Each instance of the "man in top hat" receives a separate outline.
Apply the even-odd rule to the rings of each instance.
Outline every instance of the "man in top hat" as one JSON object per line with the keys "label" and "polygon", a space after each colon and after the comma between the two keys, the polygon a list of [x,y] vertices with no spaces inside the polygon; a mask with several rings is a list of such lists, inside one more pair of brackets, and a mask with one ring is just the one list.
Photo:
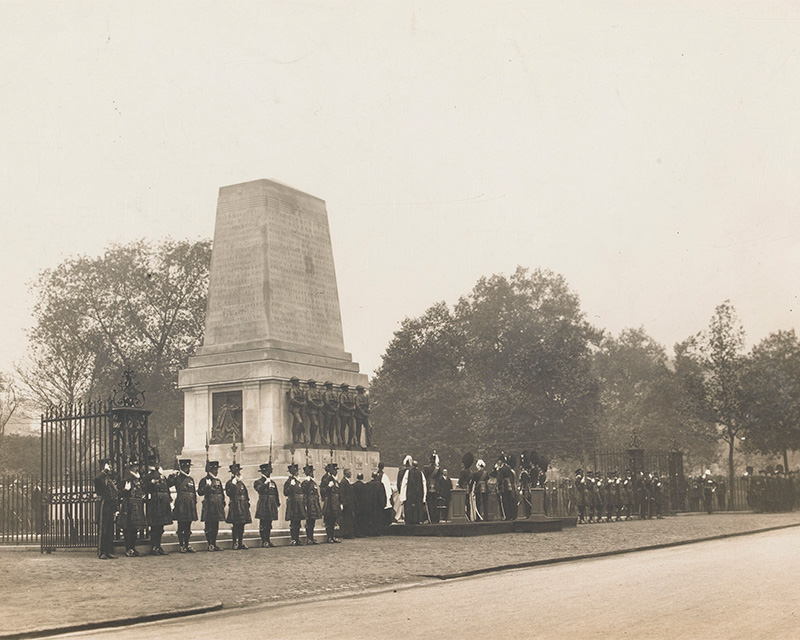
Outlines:
{"label": "man in top hat", "polygon": [[205,466],[206,474],[199,482],[197,490],[198,494],[203,497],[201,519],[204,523],[204,530],[208,551],[223,551],[217,544],[219,523],[225,520],[225,489],[218,475],[220,465],[219,461],[207,461]]}
{"label": "man in top hat", "polygon": [[301,485],[306,515],[306,544],[312,545],[316,543],[314,536],[314,529],[316,520],[322,517],[322,509],[317,484],[313,477],[314,473],[313,465],[309,463],[304,468],[304,472],[306,476]]}
{"label": "man in top hat", "polygon": [[226,483],[225,492],[229,499],[228,512],[226,522],[232,525],[232,550],[245,550],[249,547],[244,544],[243,539],[245,524],[251,523],[250,504],[248,490],[241,478],[241,465],[235,462],[228,467],[232,478]]}
{"label": "man in top hat", "polygon": [[372,447],[372,428],[369,419],[370,411],[370,401],[365,389],[361,384],[356,387],[355,406],[355,410],[354,414],[356,429],[356,445],[361,447],[361,442],[362,426],[365,434],[365,444],[364,448]]}
{"label": "man in top hat", "polygon": [[286,504],[286,519],[290,524],[291,546],[299,546],[301,543],[299,537],[301,522],[306,516],[302,487],[298,476],[299,465],[293,463],[288,466],[289,476],[284,484],[283,491],[284,495],[287,499]]}
{"label": "man in top hat", "polygon": [[349,448],[355,445],[354,429],[355,397],[350,391],[348,383],[344,383],[340,384],[339,403],[340,433],[340,442]]}
{"label": "man in top hat", "polygon": [[168,555],[161,545],[164,527],[172,523],[171,501],[172,500],[168,483],[159,466],[157,453],[153,452],[148,457],[148,472],[144,480],[144,488],[146,499],[146,507],[147,523],[150,528],[151,546],[150,555]]}
{"label": "man in top hat", "polygon": [[328,381],[324,382],[325,390],[322,394],[323,400],[323,411],[322,415],[323,421],[323,432],[329,445],[344,444],[341,440],[337,441],[339,430],[339,393],[333,389],[333,382]]}
{"label": "man in top hat", "polygon": [[277,485],[271,478],[272,468],[271,462],[260,464],[259,469],[261,473],[261,477],[256,480],[254,484],[254,488],[258,495],[257,507],[255,516],[259,521],[259,530],[262,547],[272,547],[276,546],[270,540],[272,521],[277,520],[280,503]]}
{"label": "man in top hat", "polygon": [[126,550],[125,557],[136,557],[141,556],[136,549],[136,539],[138,530],[147,526],[144,508],[144,489],[137,461],[132,458],[126,465],[126,469],[121,484],[119,493],[120,497],[120,526],[123,531]]}
{"label": "man in top hat", "polygon": [[169,485],[176,487],[176,496],[173,508],[173,519],[177,521],[177,535],[181,553],[193,553],[194,551],[189,545],[191,533],[191,523],[197,520],[197,513],[196,509],[197,497],[194,480],[190,474],[191,464],[191,459],[180,459],[179,464],[179,471],[171,475],[168,480]]}
{"label": "man in top hat", "polygon": [[327,444],[324,430],[321,425],[322,413],[324,404],[322,391],[318,388],[316,380],[310,378],[307,383],[308,387],[305,393],[306,405],[306,413],[308,418],[309,428],[309,440],[311,444],[316,444],[320,442]]}
{"label": "man in top hat", "polygon": [[300,387],[300,381],[298,377],[292,377],[290,380],[290,389],[286,392],[289,403],[289,410],[292,417],[292,437],[295,444],[307,443],[308,441],[303,418],[303,414],[306,407],[306,397],[304,392]]}
{"label": "man in top hat", "polygon": [[334,461],[325,466],[326,473],[323,476],[320,482],[320,493],[322,500],[322,507],[323,519],[326,531],[326,543],[337,543],[341,541],[335,537],[335,528],[340,519],[342,509],[340,497],[340,486],[336,478],[338,471],[338,465]]}
{"label": "man in top hat", "polygon": [[343,478],[340,484],[340,499],[342,510],[340,528],[340,534],[342,538],[347,539],[355,538],[355,499],[354,488],[350,481],[352,474],[350,467],[343,469]]}
{"label": "man in top hat", "polygon": [[113,542],[114,534],[114,521],[119,512],[119,496],[118,489],[114,480],[110,458],[99,459],[99,463],[102,468],[100,472],[94,479],[95,492],[101,500],[97,511],[99,528],[98,543],[98,559],[115,559]]}

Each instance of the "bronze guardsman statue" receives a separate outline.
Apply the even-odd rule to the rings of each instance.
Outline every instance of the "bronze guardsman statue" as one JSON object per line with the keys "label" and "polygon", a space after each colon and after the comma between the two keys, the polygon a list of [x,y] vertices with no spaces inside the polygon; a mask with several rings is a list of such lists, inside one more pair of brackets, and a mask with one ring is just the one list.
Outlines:
{"label": "bronze guardsman statue", "polygon": [[356,445],[361,447],[361,442],[362,426],[365,434],[365,443],[364,448],[372,447],[372,427],[369,419],[370,411],[370,401],[365,389],[361,384],[356,387],[357,393],[355,397],[355,411],[356,437]]}
{"label": "bronze guardsman statue", "polygon": [[338,439],[339,433],[339,393],[333,389],[333,382],[328,381],[324,382],[325,390],[322,394],[323,400],[323,432],[329,445],[344,444]]}
{"label": "bronze guardsman statue", "polygon": [[208,551],[223,551],[217,544],[219,523],[225,520],[225,492],[221,480],[217,477],[220,465],[219,461],[206,461],[206,475],[199,482],[197,492],[203,499],[201,514],[201,519],[204,523],[204,530]]}
{"label": "bronze guardsman statue", "polygon": [[302,487],[300,482],[297,476],[299,467],[296,463],[292,463],[288,467],[289,476],[284,484],[283,491],[284,495],[287,499],[286,504],[286,519],[290,524],[291,546],[299,546],[301,543],[299,537],[301,522],[306,516]]}
{"label": "bronze guardsman statue", "polygon": [[316,543],[314,536],[314,529],[316,520],[322,517],[322,511],[318,487],[316,482],[313,477],[314,473],[313,465],[308,464],[303,468],[306,476],[302,483],[302,491],[305,509],[306,519],[306,544],[312,545]]}
{"label": "bronze guardsman statue", "polygon": [[119,493],[120,497],[120,526],[123,531],[126,550],[125,554],[128,558],[141,556],[136,549],[136,539],[138,530],[147,526],[144,508],[144,490],[143,483],[136,459],[131,459],[126,465],[126,470],[121,482]]}
{"label": "bronze guardsman statue", "polygon": [[229,499],[228,512],[226,522],[232,525],[232,550],[245,550],[249,548],[243,542],[244,529],[245,525],[251,522],[250,505],[248,490],[241,478],[241,465],[235,462],[228,467],[232,478],[226,483],[225,492]]}
{"label": "bronze guardsman statue", "polygon": [[119,512],[119,496],[118,489],[114,480],[110,459],[106,458],[98,460],[102,470],[94,479],[94,485],[95,491],[100,500],[97,511],[99,528],[98,543],[98,559],[116,559],[113,542],[114,536],[114,522]]}
{"label": "bronze guardsman statue", "polygon": [[316,380],[310,378],[307,383],[308,387],[305,393],[305,400],[306,414],[308,418],[309,440],[311,444],[317,444],[322,443],[327,444],[325,436],[325,431],[321,424],[322,416],[322,412],[324,404],[322,391],[318,388]]}
{"label": "bronze guardsman statue", "polygon": [[322,500],[322,506],[323,518],[326,531],[326,543],[337,543],[341,541],[335,537],[335,528],[341,517],[342,509],[340,497],[340,485],[336,478],[338,467],[337,463],[333,462],[325,466],[326,472],[320,482],[320,493]]}
{"label": "bronze guardsman statue", "polygon": [[168,483],[176,488],[176,496],[173,508],[173,518],[177,523],[177,535],[181,553],[193,553],[194,551],[189,545],[191,534],[191,523],[197,520],[197,498],[194,480],[189,473],[191,466],[191,459],[182,459],[178,461],[180,470],[169,477]]}
{"label": "bronze guardsman statue", "polygon": [[355,397],[349,390],[349,385],[345,383],[340,384],[339,403],[340,431],[340,443],[350,448],[355,445],[354,430]]}
{"label": "bronze guardsman statue", "polygon": [[168,555],[161,545],[164,527],[173,523],[171,506],[172,498],[167,480],[159,466],[157,453],[152,453],[148,458],[148,471],[144,484],[146,499],[146,508],[147,522],[150,528],[151,544],[150,555]]}
{"label": "bronze guardsman statue", "polygon": [[291,426],[293,442],[296,444],[303,444],[307,443],[307,436],[303,416],[306,405],[306,397],[304,392],[300,387],[300,381],[298,377],[293,377],[289,380],[291,385],[287,393],[289,404],[289,410],[292,417],[292,426]]}
{"label": "bronze guardsman statue", "polygon": [[277,484],[271,479],[272,463],[268,462],[260,465],[259,469],[262,476],[255,481],[254,488],[258,495],[258,499],[255,517],[259,520],[259,529],[262,547],[275,547],[270,539],[272,522],[278,519],[280,502]]}

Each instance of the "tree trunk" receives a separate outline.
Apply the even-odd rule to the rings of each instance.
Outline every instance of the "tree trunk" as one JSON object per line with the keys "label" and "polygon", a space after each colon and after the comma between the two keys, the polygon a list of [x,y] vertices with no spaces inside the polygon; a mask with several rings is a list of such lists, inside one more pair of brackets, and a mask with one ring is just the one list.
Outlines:
{"label": "tree trunk", "polygon": [[788,474],[789,470],[788,461],[788,451],[786,447],[784,447],[783,450],[784,472]]}
{"label": "tree trunk", "polygon": [[730,436],[728,440],[729,447],[728,458],[728,485],[727,494],[728,510],[733,510],[734,502],[734,455],[735,435],[729,431]]}

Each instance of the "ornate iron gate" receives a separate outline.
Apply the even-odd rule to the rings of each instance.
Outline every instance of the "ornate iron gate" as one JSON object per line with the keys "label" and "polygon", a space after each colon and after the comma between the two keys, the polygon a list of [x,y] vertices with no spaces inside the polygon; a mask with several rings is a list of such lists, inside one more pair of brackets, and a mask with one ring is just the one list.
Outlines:
{"label": "ornate iron gate", "polygon": [[40,543],[41,551],[49,552],[56,548],[96,546],[98,533],[94,479],[100,471],[99,459],[110,458],[117,482],[121,479],[126,462],[134,460],[143,465],[149,452],[148,419],[150,412],[143,409],[144,395],[138,388],[132,372],[127,371],[119,388],[114,390],[109,400],[82,402],[50,408],[41,417],[41,444],[42,510]]}

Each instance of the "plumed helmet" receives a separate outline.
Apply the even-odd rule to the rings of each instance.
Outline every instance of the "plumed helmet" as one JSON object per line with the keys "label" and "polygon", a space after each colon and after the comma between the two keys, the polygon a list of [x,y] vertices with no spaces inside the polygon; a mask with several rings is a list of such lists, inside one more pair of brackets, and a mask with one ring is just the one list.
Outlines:
{"label": "plumed helmet", "polygon": [[479,459],[476,463],[476,467],[479,469],[481,469],[485,468],[486,464],[482,459]]}

